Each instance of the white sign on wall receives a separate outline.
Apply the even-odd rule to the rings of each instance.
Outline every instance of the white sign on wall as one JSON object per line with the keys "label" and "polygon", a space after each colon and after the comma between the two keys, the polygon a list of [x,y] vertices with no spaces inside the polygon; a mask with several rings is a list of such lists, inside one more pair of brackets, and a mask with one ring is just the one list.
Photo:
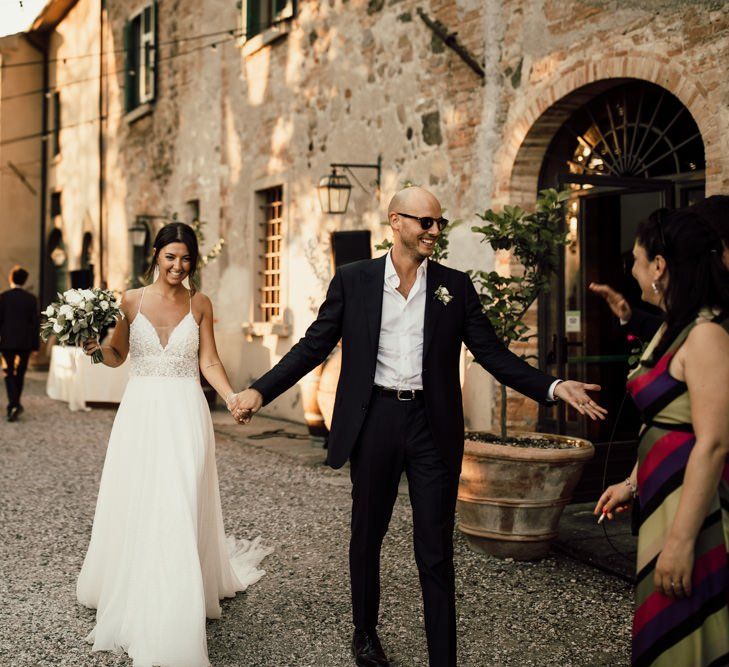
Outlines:
{"label": "white sign on wall", "polygon": [[567,333],[581,333],[581,310],[567,310],[566,313],[565,325],[565,329]]}

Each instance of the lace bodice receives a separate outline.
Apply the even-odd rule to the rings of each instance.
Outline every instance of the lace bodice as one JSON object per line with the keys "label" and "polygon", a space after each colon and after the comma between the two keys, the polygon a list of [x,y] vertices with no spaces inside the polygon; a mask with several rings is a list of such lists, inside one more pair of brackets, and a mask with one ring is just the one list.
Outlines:
{"label": "lace bodice", "polygon": [[162,345],[158,332],[147,317],[141,312],[141,308],[130,325],[130,375],[135,376],[183,377],[199,378],[199,364],[198,360],[199,342],[199,327],[191,311],[187,313],[171,332],[166,345]]}

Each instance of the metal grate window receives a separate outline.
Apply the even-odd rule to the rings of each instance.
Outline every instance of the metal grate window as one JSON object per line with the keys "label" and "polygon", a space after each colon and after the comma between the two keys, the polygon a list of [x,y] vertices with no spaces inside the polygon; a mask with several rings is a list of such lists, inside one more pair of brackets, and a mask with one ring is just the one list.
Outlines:
{"label": "metal grate window", "polygon": [[280,291],[282,233],[283,213],[283,188],[279,186],[266,190],[260,193],[264,203],[261,207],[263,214],[262,231],[260,239],[262,247],[262,252],[259,256],[261,269],[259,273],[260,277],[260,321],[269,322],[280,320],[281,316]]}

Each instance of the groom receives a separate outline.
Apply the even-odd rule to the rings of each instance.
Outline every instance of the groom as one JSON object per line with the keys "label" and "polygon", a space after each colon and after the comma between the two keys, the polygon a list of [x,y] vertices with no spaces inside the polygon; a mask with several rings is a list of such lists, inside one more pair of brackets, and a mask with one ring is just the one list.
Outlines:
{"label": "groom", "polygon": [[335,274],[317,318],[300,341],[274,367],[240,395],[232,414],[242,422],[285,391],[325,359],[341,338],[342,362],[328,447],[328,464],[337,469],[350,460],[353,501],[349,558],[354,628],[352,647],[357,666],[389,666],[376,632],[380,594],[380,549],[388,527],[402,471],[406,472],[413,515],[415,556],[421,582],[430,667],[456,666],[456,628],[453,535],[456,497],[464,443],[464,424],[459,372],[459,357],[463,342],[492,376],[542,404],[559,397],[594,419],[603,417],[605,411],[590,400],[585,390],[599,390],[599,386],[555,379],[535,369],[507,350],[497,338],[468,275],[429,260],[436,240],[446,224],[438,200],[425,189],[410,187],[394,195],[387,214],[394,234],[394,246],[386,256],[342,266]]}

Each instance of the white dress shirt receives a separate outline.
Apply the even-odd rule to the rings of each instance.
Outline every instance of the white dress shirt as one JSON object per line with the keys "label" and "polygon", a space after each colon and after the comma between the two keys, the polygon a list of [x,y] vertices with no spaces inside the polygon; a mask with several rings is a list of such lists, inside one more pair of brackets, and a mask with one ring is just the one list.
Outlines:
{"label": "white dress shirt", "polygon": [[[424,324],[428,258],[424,259],[417,270],[416,279],[408,295],[407,299],[397,291],[400,280],[391,258],[391,250],[386,256],[380,333],[375,378],[375,384],[386,388],[419,390],[423,388],[422,375]],[[560,380],[554,380],[548,391],[548,400],[554,400],[554,391]]]}
{"label": "white dress shirt", "polygon": [[427,257],[418,268],[415,281],[408,295],[407,299],[397,291],[400,280],[391,258],[391,251],[386,257],[380,333],[375,378],[375,384],[389,388],[422,390],[422,365],[426,293]]}

